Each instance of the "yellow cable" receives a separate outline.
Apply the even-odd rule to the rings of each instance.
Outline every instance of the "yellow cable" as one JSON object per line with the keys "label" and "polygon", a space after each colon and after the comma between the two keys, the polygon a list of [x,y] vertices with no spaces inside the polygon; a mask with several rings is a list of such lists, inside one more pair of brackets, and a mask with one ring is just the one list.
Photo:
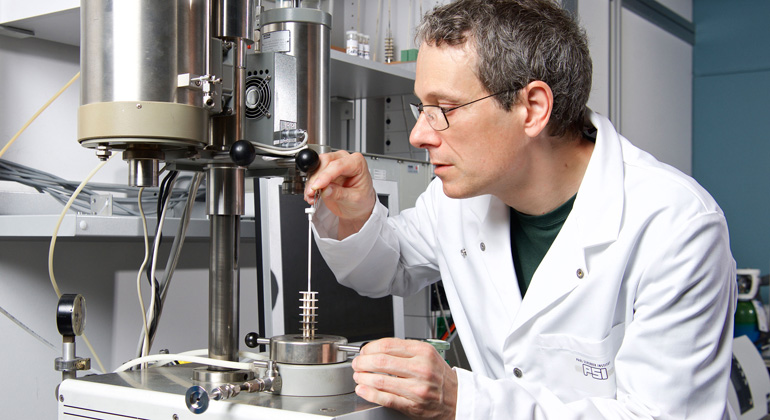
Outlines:
{"label": "yellow cable", "polygon": [[[62,294],[56,282],[53,270],[53,261],[54,251],[58,233],[64,218],[69,209],[81,191],[95,174],[110,160],[116,155],[114,153],[109,159],[100,162],[87,176],[80,184],[74,192],[66,204],[56,224],[55,229],[52,235],[51,242],[49,247],[48,264],[49,277],[54,290],[59,298],[60,298]],[[106,372],[102,363],[85,334],[82,335],[84,341],[94,357],[102,372]]]}
{"label": "yellow cable", "polygon": [[71,85],[80,77],[80,72],[79,72],[67,83],[50,99],[33,115],[0,151],[0,159],[6,151],[39,115],[54,101]]}

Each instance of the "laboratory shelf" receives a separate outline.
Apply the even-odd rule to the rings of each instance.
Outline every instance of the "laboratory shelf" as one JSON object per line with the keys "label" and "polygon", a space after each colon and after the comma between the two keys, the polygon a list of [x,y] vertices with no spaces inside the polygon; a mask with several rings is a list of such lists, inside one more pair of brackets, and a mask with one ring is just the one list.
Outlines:
{"label": "laboratory shelf", "polygon": [[[46,193],[10,192],[0,192],[0,239],[25,238],[51,238],[61,212],[64,206]],[[143,238],[142,220],[138,216],[86,213],[71,211],[63,218],[57,236],[64,238],[107,238]],[[187,231],[187,240],[203,240],[209,237],[209,221],[201,207],[202,203],[196,203]],[[164,222],[163,235],[169,238],[175,237],[179,223],[179,213],[171,213]],[[243,217],[241,224],[241,235],[244,240],[253,240],[255,236],[255,225],[253,217]],[[157,222],[156,216],[147,216],[147,225],[152,236]]]}
{"label": "laboratory shelf", "polygon": [[413,69],[415,63],[395,64],[385,64],[357,57],[332,49],[330,56],[330,72],[331,76],[330,85],[331,96],[348,99],[371,98],[383,97],[393,95],[405,95],[413,92],[415,73]]}
{"label": "laboratory shelf", "polygon": [[[104,216],[72,213],[65,216],[62,221],[57,237],[62,238],[102,238],[107,239],[116,238],[143,238],[142,220],[135,216]],[[59,215],[0,215],[0,238],[50,238],[55,228]],[[192,219],[188,227],[186,239],[192,240],[209,238],[209,219]],[[255,232],[255,224],[253,219],[241,219],[241,237],[243,241],[253,240]],[[175,237],[179,222],[179,218],[167,218],[164,223],[163,234],[170,238]],[[155,217],[146,219],[151,233],[156,223]]]}
{"label": "laboratory shelf", "polygon": [[[57,237],[62,238],[116,239],[137,238],[142,238],[142,220],[135,216],[100,216],[88,214],[72,214],[64,216]],[[0,239],[23,238],[50,238],[56,225],[59,215],[0,215]],[[209,237],[209,219],[192,219],[187,229],[187,240],[202,240]],[[241,237],[243,241],[254,240],[254,219],[241,219]],[[179,218],[167,218],[163,225],[163,235],[169,238],[175,237],[177,228],[179,224]],[[156,222],[156,218],[147,218],[147,224],[151,236]]]}

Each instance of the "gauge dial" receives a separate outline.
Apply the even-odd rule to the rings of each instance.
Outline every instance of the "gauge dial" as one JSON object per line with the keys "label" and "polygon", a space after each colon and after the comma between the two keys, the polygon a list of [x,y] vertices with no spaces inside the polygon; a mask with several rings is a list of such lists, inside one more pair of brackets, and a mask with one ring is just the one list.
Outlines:
{"label": "gauge dial", "polygon": [[83,333],[85,325],[86,306],[84,296],[77,294],[66,294],[61,296],[57,308],[57,326],[60,333],[65,336],[78,336]]}

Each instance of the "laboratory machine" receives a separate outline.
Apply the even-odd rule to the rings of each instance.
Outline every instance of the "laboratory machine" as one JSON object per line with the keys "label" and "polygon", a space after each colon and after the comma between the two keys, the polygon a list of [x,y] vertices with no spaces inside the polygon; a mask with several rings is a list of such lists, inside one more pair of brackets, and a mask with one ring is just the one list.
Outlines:
{"label": "laboratory machine", "polygon": [[[162,169],[205,173],[206,209],[210,225],[210,244],[208,324],[208,349],[204,355],[154,355],[132,361],[113,373],[77,377],[77,371],[88,369],[89,360],[77,357],[74,338],[82,332],[86,305],[80,295],[63,295],[57,310],[57,325],[63,337],[63,354],[55,362],[64,379],[57,389],[58,419],[205,419],[383,419],[403,418],[399,413],[367,402],[355,395],[350,356],[361,350],[345,338],[316,331],[316,310],[324,303],[312,289],[309,269],[306,288],[296,300],[301,321],[297,333],[270,337],[247,334],[246,341],[255,353],[239,354],[239,239],[246,178],[281,177],[284,194],[301,194],[308,173],[317,165],[319,153],[329,152],[329,62],[331,15],[318,6],[319,2],[277,1],[271,9],[254,0],[82,0],[81,5],[81,105],[78,112],[78,141],[104,161],[119,152],[128,165],[129,186],[156,187]],[[315,208],[305,210],[310,220]]]}

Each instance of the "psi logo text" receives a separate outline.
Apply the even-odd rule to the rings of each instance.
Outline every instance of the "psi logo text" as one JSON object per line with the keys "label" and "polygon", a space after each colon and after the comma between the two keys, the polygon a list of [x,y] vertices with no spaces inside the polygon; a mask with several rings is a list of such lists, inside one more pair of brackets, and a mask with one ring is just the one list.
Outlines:
{"label": "psi logo text", "polygon": [[590,376],[595,379],[604,380],[608,379],[608,372],[607,368],[600,368],[591,366],[587,364],[582,364],[582,368],[584,376]]}

